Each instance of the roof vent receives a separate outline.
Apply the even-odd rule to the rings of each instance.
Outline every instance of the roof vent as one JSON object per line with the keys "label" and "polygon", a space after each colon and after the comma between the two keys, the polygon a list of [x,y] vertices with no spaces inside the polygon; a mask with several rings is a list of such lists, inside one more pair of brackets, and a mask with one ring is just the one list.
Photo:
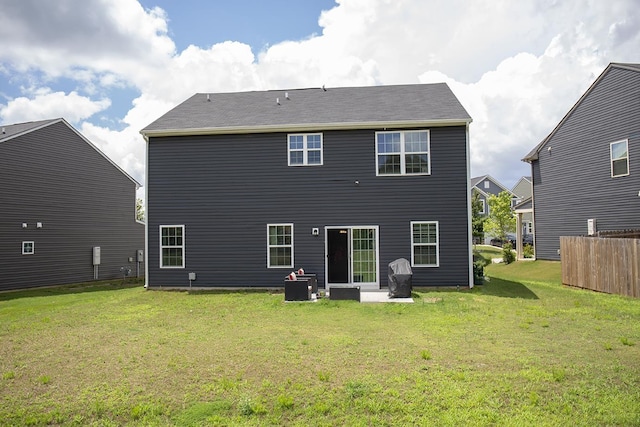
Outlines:
{"label": "roof vent", "polygon": [[324,83],[322,86],[322,90],[325,91],[327,91],[327,88],[326,90]]}
{"label": "roof vent", "polygon": [[279,106],[280,104],[280,98],[276,98],[276,102]]}
{"label": "roof vent", "polygon": [[285,92],[285,98],[288,100],[290,100],[289,93],[287,92]]}
{"label": "roof vent", "polygon": [[6,128],[3,127],[2,130],[2,134],[6,134]]}
{"label": "roof vent", "polygon": [[207,102],[210,102],[211,101],[210,96],[210,94],[207,94]]}

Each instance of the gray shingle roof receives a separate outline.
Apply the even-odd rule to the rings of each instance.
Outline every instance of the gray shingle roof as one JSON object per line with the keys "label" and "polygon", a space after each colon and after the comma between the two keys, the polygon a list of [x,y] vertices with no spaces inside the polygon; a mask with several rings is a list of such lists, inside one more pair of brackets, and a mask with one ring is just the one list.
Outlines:
{"label": "gray shingle roof", "polygon": [[290,129],[320,129],[364,127],[368,125],[449,124],[471,123],[470,116],[446,84],[426,84],[360,87],[295,89],[228,93],[196,94],[162,116],[141,131],[145,136],[196,133],[245,132]]}
{"label": "gray shingle roof", "polygon": [[30,132],[38,128],[46,126],[55,122],[59,121],[61,119],[52,119],[50,120],[44,120],[21,123],[16,124],[4,125],[0,125],[0,142],[15,137],[15,136]]}
{"label": "gray shingle roof", "polygon": [[473,177],[470,179],[470,183],[471,187],[475,187],[478,183],[488,177],[490,175],[485,175],[477,177]]}

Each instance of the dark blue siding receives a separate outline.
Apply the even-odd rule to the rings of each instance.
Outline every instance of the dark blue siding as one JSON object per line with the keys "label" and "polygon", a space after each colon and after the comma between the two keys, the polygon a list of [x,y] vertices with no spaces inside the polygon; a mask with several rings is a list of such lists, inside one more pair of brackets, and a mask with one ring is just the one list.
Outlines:
{"label": "dark blue siding", "polygon": [[[559,260],[559,236],[587,235],[587,219],[596,218],[597,230],[608,230],[640,228],[640,143],[640,72],[613,67],[592,89],[540,151],[539,160],[532,162],[536,231],[536,256],[540,259]],[[611,178],[609,143],[628,139],[630,173],[628,176]]]}
{"label": "dark blue siding", "polygon": [[[99,269],[99,279],[121,278],[120,266],[128,266],[136,273],[136,264],[127,262],[130,256],[135,260],[136,250],[144,248],[144,225],[135,221],[135,183],[61,121],[41,129],[0,143],[0,290],[83,282],[93,280],[92,247],[101,246],[101,265]],[[21,241],[35,241],[34,255],[21,255]],[[36,222],[42,222],[43,228],[36,229]],[[22,229],[22,223],[28,223],[27,229]]]}
{"label": "dark blue siding", "polygon": [[[410,221],[440,221],[440,268],[414,268],[414,285],[469,285],[466,150],[465,127],[431,128],[431,175],[411,177],[376,177],[375,130],[323,132],[324,166],[287,167],[287,137],[285,133],[213,136],[151,138],[148,147],[147,212],[148,218],[149,286],[188,286],[188,272],[197,272],[197,287],[283,286],[283,278],[292,269],[266,269],[267,223],[294,223],[295,268],[302,267],[308,272],[318,273],[320,286],[324,284],[324,226],[379,226],[380,250],[380,285],[386,286],[387,264],[398,257],[411,258]],[[186,269],[159,269],[159,225],[185,224],[186,233]],[[320,236],[312,236],[313,227],[320,229]]]}

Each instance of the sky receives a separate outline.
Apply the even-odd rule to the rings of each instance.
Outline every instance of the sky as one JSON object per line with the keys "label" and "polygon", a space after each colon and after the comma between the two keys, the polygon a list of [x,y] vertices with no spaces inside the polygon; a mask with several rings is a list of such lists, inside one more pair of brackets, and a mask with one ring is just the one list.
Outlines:
{"label": "sky", "polygon": [[447,82],[474,120],[470,127],[471,176],[491,175],[509,189],[523,176],[530,175],[530,166],[520,160],[547,136],[610,62],[640,63],[640,0],[190,0],[0,0],[0,125],[63,117],[143,186],[146,144],[139,131],[196,92],[224,92],[258,90]]}

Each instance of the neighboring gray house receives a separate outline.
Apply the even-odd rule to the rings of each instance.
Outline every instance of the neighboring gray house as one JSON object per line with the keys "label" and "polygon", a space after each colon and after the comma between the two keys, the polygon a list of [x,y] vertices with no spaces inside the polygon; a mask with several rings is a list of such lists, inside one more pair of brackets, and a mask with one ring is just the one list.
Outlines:
{"label": "neighboring gray house", "polygon": [[538,259],[560,260],[559,247],[559,237],[593,234],[605,230],[640,229],[640,64],[627,64],[611,63],[595,81],[547,137],[536,146],[523,160],[530,163],[532,168],[536,255]]}
{"label": "neighboring gray house", "polygon": [[414,286],[472,286],[469,183],[468,130],[471,118],[446,84],[410,85],[196,94],[142,130],[147,143],[147,203],[148,261],[146,278],[148,287],[282,287],[285,275],[299,268],[318,275],[319,286],[358,285],[364,290],[387,286],[388,263],[400,257],[412,261]]}
{"label": "neighboring gray house", "polygon": [[[476,193],[482,205],[480,213],[485,216],[489,216],[489,205],[488,201],[490,196],[494,195],[496,196],[504,191],[510,192],[510,190],[503,185],[497,180],[489,175],[475,177],[470,179],[471,194],[472,198]],[[489,244],[492,238],[495,237],[485,233],[483,241],[477,242],[475,243],[480,243]]]}
{"label": "neighboring gray house", "polygon": [[489,214],[489,209],[488,200],[491,195],[497,195],[504,191],[511,193],[511,191],[503,185],[500,182],[489,175],[482,175],[484,176],[475,177],[470,179],[471,192],[472,194],[477,193],[482,204],[481,214],[488,216]]}
{"label": "neighboring gray house", "polygon": [[[136,190],[140,185],[110,160],[97,148],[63,119],[55,119],[1,126],[0,141],[0,290],[14,289],[83,282],[98,279],[112,279],[124,276],[121,267],[130,268],[133,275],[144,265],[137,264],[137,250],[144,250],[144,225],[135,220]],[[94,265],[94,247],[100,247],[100,265]]]}
{"label": "neighboring gray house", "polygon": [[522,202],[527,199],[531,198],[533,193],[532,182],[532,178],[529,176],[522,176],[518,181],[511,190],[515,197],[514,203],[518,204]]}

